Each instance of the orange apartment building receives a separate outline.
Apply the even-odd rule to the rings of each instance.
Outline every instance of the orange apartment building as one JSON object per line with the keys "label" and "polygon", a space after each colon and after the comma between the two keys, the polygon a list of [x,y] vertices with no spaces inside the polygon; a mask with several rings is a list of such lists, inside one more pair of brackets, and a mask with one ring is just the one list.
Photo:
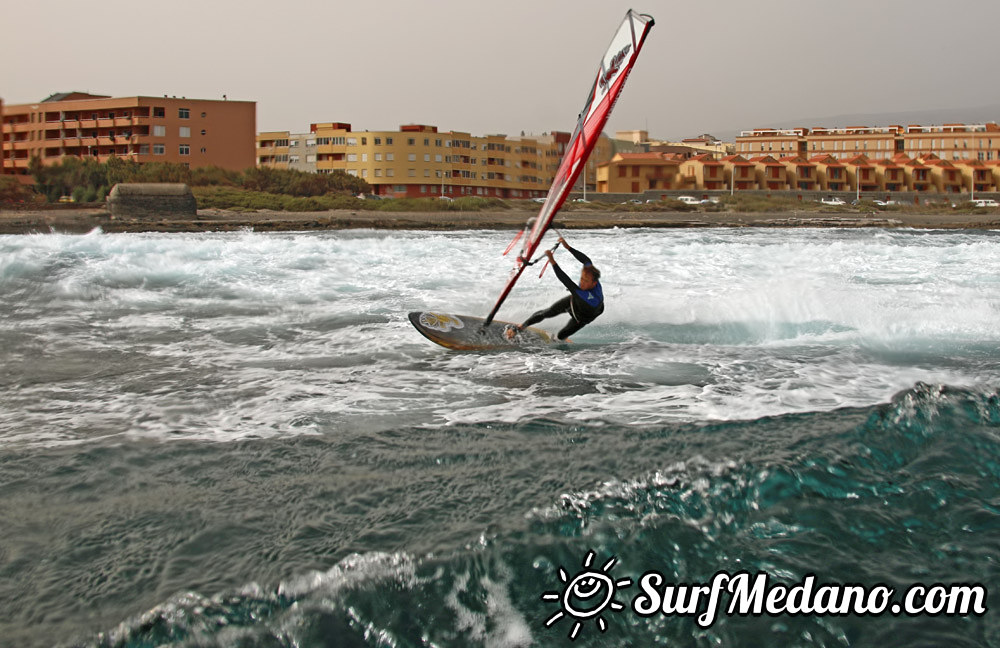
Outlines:
{"label": "orange apartment building", "polygon": [[727,155],[722,158],[731,191],[739,190],[741,191],[758,189],[754,164],[745,158],[739,155]]}
{"label": "orange apartment building", "polygon": [[73,92],[55,94],[36,104],[4,105],[2,116],[3,172],[26,175],[30,158],[37,155],[44,164],[56,164],[65,156],[86,157],[103,162],[114,155],[139,162],[169,162],[185,164],[191,167],[216,166],[232,170],[242,170],[255,165],[256,102],[139,96],[118,98]]}
{"label": "orange apartment building", "polygon": [[911,125],[907,126],[826,128],[758,129],[743,132],[736,139],[736,152],[745,156],[800,154],[806,156],[830,154],[842,160],[862,154],[870,160],[891,159],[902,152],[912,159],[932,154],[940,158],[954,161],[975,159],[986,162],[1000,160],[1000,125],[993,123],[980,124],[948,124],[937,126]]}
{"label": "orange apartment building", "polygon": [[[372,185],[374,194],[389,197],[454,197],[470,196],[522,199],[544,197],[554,177],[571,133],[557,132],[536,137],[497,135],[475,136],[467,132],[443,131],[432,125],[406,124],[395,131],[356,131],[346,122],[312,123],[309,133],[296,135],[288,131],[260,132],[256,140],[256,165],[276,168],[292,168],[323,173],[339,170],[360,178]],[[609,158],[615,143],[602,134],[577,184],[580,191],[585,179],[589,190],[594,190],[598,163]]]}
{"label": "orange apartment building", "polygon": [[946,124],[939,126],[910,125],[906,126],[831,128],[759,129],[744,132],[736,139],[736,149],[743,155],[785,154],[802,156],[818,164],[817,189],[827,190],[884,191],[909,191],[938,193],[993,192],[1000,186],[1000,126],[993,122],[984,124]]}
{"label": "orange apartment building", "polygon": [[684,189],[686,185],[680,171],[684,156],[661,152],[639,153],[625,153],[616,153],[608,162],[597,166],[597,193],[640,193],[650,190],[673,190]]}
{"label": "orange apartment building", "polygon": [[804,191],[813,191],[818,189],[817,174],[817,165],[800,155],[791,155],[783,157],[779,161],[786,167],[786,178],[790,189]]}
{"label": "orange apartment building", "polygon": [[725,172],[725,165],[722,161],[718,160],[711,154],[706,153],[689,158],[683,161],[680,166],[680,172],[686,188],[712,190],[719,190],[727,188]]}

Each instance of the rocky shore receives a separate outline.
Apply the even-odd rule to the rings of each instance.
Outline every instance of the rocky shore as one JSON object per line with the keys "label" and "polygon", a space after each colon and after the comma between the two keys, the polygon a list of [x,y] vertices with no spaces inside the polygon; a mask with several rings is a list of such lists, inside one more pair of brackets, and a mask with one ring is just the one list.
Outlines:
{"label": "rocky shore", "polygon": [[[250,229],[257,231],[297,231],[355,229],[459,230],[466,229],[519,229],[538,212],[515,210],[468,212],[399,212],[342,210],[298,213],[265,211],[247,212],[208,209],[198,211],[196,217],[185,219],[162,218],[120,219],[112,217],[106,209],[0,210],[0,234],[57,233],[85,233],[99,227],[103,232],[202,232]],[[626,212],[590,209],[560,212],[555,225],[564,229],[732,227],[854,227],[949,229],[1000,229],[1000,213],[914,213],[906,211],[861,214],[849,212],[798,212],[764,213],[645,211]]]}

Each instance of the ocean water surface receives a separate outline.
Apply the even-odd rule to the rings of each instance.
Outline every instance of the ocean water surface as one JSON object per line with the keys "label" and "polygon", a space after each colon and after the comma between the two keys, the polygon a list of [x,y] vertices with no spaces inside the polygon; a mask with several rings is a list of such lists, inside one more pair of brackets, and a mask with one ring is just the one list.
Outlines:
{"label": "ocean water surface", "polygon": [[[1000,646],[1000,571],[1000,234],[975,231],[701,229],[574,231],[566,237],[601,267],[608,310],[567,344],[535,351],[451,352],[423,339],[405,318],[412,309],[486,315],[512,264],[501,256],[511,232],[344,231],[315,233],[0,235],[0,646],[761,646]],[[710,584],[717,574],[766,574],[771,582],[891,587],[896,602],[913,587],[964,584],[985,593],[985,610],[962,614],[934,608],[918,613],[726,613],[701,623],[695,613],[642,613],[644,575],[654,571],[670,584]],[[564,295],[552,272],[526,272],[498,318],[519,321]],[[572,276],[578,266],[565,251],[556,254]],[[554,333],[563,319],[541,324]]]}

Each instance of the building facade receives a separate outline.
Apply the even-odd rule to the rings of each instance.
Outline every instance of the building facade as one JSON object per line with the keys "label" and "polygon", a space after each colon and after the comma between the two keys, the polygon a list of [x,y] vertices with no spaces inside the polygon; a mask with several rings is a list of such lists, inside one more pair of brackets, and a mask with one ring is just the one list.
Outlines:
{"label": "building facade", "polygon": [[[256,162],[259,166],[327,173],[339,170],[369,182],[376,195],[388,197],[451,197],[473,196],[496,198],[525,199],[546,196],[571,135],[561,131],[538,136],[510,136],[499,134],[476,136],[466,132],[441,131],[434,125],[406,124],[394,131],[354,131],[351,124],[340,122],[313,123],[308,134],[293,134],[288,131],[260,132],[256,139]],[[598,164],[610,158],[618,144],[602,134],[577,183],[577,190],[595,190]]]}
{"label": "building facade", "polygon": [[624,152],[615,154],[612,159],[597,168],[597,190],[601,193],[641,193],[651,190],[675,190],[687,188],[680,170],[685,158],[680,155],[656,152],[642,153],[630,153]]}
{"label": "building facade", "polygon": [[901,153],[912,159],[930,155],[953,161],[961,160],[1000,161],[1000,125],[991,122],[983,124],[947,124],[935,126],[910,125],[906,126],[829,128],[757,129],[743,132],[735,140],[736,153],[748,157],[767,155],[782,157],[789,155],[800,155],[808,157],[819,155],[831,155],[839,159],[847,159],[862,154],[872,161],[890,159]]}
{"label": "building facade", "polygon": [[88,158],[104,162],[114,155],[139,162],[169,162],[185,164],[191,167],[216,166],[232,170],[242,170],[255,165],[254,140],[256,129],[256,102],[141,96],[118,98],[80,93],[59,93],[35,104],[5,105],[2,118],[4,172],[25,175],[31,158],[36,156],[46,165],[58,163],[65,156]]}

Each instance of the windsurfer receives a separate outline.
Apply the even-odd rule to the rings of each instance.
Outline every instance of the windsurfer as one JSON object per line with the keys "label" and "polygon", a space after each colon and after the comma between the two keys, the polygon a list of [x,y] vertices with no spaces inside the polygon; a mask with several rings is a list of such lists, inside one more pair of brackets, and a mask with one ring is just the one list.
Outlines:
{"label": "windsurfer", "polygon": [[561,299],[548,308],[534,313],[522,324],[510,327],[505,331],[505,335],[512,339],[518,331],[546,319],[568,312],[572,316],[570,320],[557,335],[557,339],[564,340],[598,317],[604,310],[604,301],[600,278],[600,272],[586,255],[572,247],[560,236],[558,242],[583,265],[579,286],[562,270],[555,260],[552,250],[545,251],[556,275],[571,294]]}

